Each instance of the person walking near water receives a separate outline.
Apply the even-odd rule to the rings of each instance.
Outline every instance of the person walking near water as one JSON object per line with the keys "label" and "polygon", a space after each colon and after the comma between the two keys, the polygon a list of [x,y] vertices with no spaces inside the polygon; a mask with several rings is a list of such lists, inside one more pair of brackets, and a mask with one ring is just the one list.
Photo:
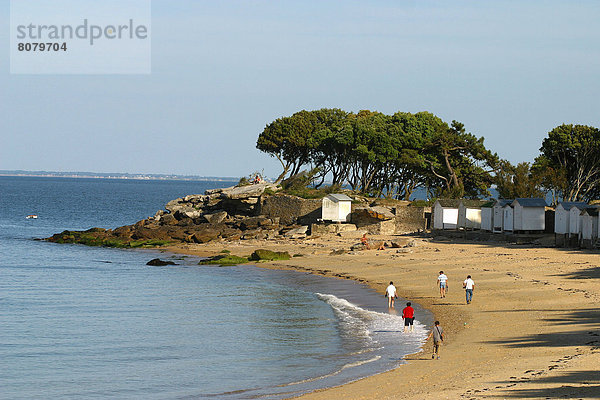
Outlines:
{"label": "person walking near water", "polygon": [[440,359],[439,352],[439,348],[441,344],[444,340],[443,329],[440,325],[439,321],[435,321],[434,326],[427,339],[428,341],[433,335],[433,350],[432,359]]}
{"label": "person walking near water", "polygon": [[448,289],[447,276],[442,272],[444,271],[440,271],[437,279],[440,292],[441,298],[445,298],[447,287]]}
{"label": "person walking near water", "polygon": [[468,305],[472,301],[474,285],[475,284],[473,280],[471,279],[471,275],[468,275],[466,280],[463,283],[463,288],[465,288],[466,294],[466,302]]}
{"label": "person walking near water", "polygon": [[390,308],[394,308],[395,299],[397,298],[397,291],[395,286],[394,286],[392,281],[390,281],[390,283],[386,290],[386,292],[385,296],[388,297],[388,307]]}
{"label": "person walking near water", "polygon": [[402,313],[402,317],[404,320],[404,332],[406,333],[410,326],[410,330],[412,333],[413,329],[414,315],[414,310],[411,306],[411,302],[408,302],[406,307],[403,309]]}

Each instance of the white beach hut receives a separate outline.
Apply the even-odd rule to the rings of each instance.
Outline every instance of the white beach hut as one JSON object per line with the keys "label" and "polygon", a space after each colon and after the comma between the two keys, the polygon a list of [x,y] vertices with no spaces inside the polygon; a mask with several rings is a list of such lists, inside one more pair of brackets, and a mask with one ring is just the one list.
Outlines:
{"label": "white beach hut", "polygon": [[495,203],[494,201],[489,201],[481,206],[481,230],[489,231],[493,231],[494,221],[493,219],[494,215],[494,211],[493,207]]}
{"label": "white beach hut", "polygon": [[595,243],[598,238],[598,207],[589,207],[581,211],[580,218],[581,216],[580,222],[581,224],[580,229],[580,246],[589,248],[593,247]]}
{"label": "white beach hut", "polygon": [[503,210],[502,225],[502,231],[505,232],[512,232],[513,230],[513,215],[514,217],[512,203],[509,204],[505,204],[502,209]]}
{"label": "white beach hut", "polygon": [[351,213],[351,205],[352,199],[344,194],[330,194],[322,199],[322,220],[326,221],[343,222],[347,222]]}
{"label": "white beach hut", "polygon": [[569,227],[568,236],[571,238],[579,238],[581,230],[581,212],[585,209],[580,207],[574,206],[569,211]]}
{"label": "white beach hut", "polygon": [[498,233],[503,232],[504,206],[513,202],[513,199],[497,199],[493,206],[493,232]]}
{"label": "white beach hut", "polygon": [[458,221],[458,208],[461,200],[455,199],[438,199],[435,203],[433,209],[433,229],[456,229]]}
{"label": "white beach hut", "polygon": [[481,217],[482,211],[481,209],[482,205],[488,202],[484,200],[476,200],[462,199],[459,204],[458,211],[458,228],[469,229],[481,229]]}
{"label": "white beach hut", "polygon": [[514,212],[513,221],[513,231],[545,231],[545,210],[547,206],[546,201],[541,198],[518,198],[514,200],[512,204]]}
{"label": "white beach hut", "polygon": [[557,206],[555,210],[555,234],[565,235],[570,233],[570,212],[571,208],[576,207],[581,211],[589,206],[584,202],[560,202]]}

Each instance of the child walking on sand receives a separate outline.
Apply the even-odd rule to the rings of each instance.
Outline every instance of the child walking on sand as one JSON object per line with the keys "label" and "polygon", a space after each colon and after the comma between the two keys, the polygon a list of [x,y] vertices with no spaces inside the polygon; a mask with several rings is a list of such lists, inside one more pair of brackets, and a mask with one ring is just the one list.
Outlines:
{"label": "child walking on sand", "polygon": [[448,280],[447,276],[442,272],[444,271],[440,271],[437,279],[440,292],[441,298],[445,298],[446,296],[446,291],[448,287]]}
{"label": "child walking on sand", "polygon": [[433,335],[433,350],[432,359],[440,359],[439,352],[439,348],[441,344],[444,340],[443,329],[440,325],[439,321],[435,321],[434,326],[427,339],[428,341]]}

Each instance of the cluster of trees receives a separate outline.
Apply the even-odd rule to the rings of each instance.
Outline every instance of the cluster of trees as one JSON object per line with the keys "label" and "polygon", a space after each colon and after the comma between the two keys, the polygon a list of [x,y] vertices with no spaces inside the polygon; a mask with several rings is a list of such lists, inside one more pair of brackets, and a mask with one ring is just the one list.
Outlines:
{"label": "cluster of trees", "polygon": [[354,190],[370,196],[408,199],[417,187],[426,187],[431,197],[474,197],[486,196],[490,187],[495,184],[501,196],[507,198],[540,196],[546,191],[552,191],[556,199],[575,200],[587,200],[600,196],[600,129],[578,125],[563,125],[552,130],[542,144],[541,153],[532,165],[524,162],[514,166],[485,147],[483,138],[467,133],[462,123],[453,121],[449,124],[429,112],[412,113],[398,112],[392,115],[364,110],[357,113],[348,112],[338,109],[322,109],[313,111],[300,111],[288,117],[282,117],[268,124],[258,138],[256,148],[280,160],[283,170],[277,181],[296,175],[304,169],[309,169],[315,187],[320,187],[327,179],[334,185],[348,185]]}
{"label": "cluster of trees", "polygon": [[554,204],[560,200],[569,201],[588,201],[600,198],[600,129],[593,127],[582,125],[563,124],[551,130],[543,141],[540,150],[540,154],[532,164],[524,162],[513,166],[503,160],[500,170],[496,173],[494,181],[501,196],[505,198],[526,197],[544,197],[547,192],[551,192]]}

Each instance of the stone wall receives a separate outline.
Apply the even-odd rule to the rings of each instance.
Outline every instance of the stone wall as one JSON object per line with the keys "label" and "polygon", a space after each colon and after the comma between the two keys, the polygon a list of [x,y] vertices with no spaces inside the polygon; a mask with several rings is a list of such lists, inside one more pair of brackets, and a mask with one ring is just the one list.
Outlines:
{"label": "stone wall", "polygon": [[364,230],[371,234],[387,235],[391,235],[396,233],[396,221],[393,219],[387,220],[375,222],[370,224],[363,224],[357,228]]}
{"label": "stone wall", "polygon": [[278,217],[281,225],[289,225],[294,224],[309,225],[317,222],[321,217],[322,199],[303,199],[295,196],[280,194],[261,197],[259,214],[264,215],[270,218],[274,218]]}
{"label": "stone wall", "polygon": [[312,223],[311,226],[311,235],[335,234],[339,233],[348,232],[353,232],[357,231],[357,226],[353,224],[343,223]]}
{"label": "stone wall", "polygon": [[426,214],[427,212],[431,213],[431,207],[422,207],[402,206],[400,207],[396,207],[395,212],[396,217],[395,220],[395,229],[396,233],[409,233],[427,229],[427,223]]}

